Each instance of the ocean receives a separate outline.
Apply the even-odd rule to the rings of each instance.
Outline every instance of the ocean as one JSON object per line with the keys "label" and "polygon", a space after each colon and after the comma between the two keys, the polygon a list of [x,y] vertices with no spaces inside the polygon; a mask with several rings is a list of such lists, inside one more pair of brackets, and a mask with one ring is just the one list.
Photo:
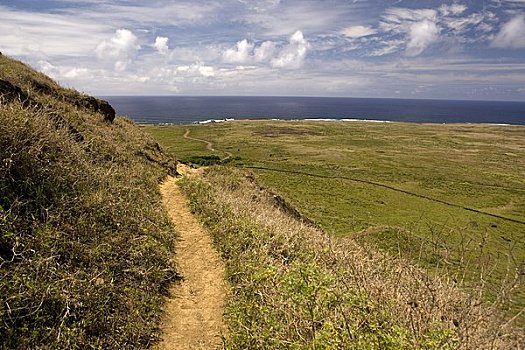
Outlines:
{"label": "ocean", "polygon": [[196,96],[192,97],[174,96],[107,96],[101,97],[109,101],[120,115],[125,115],[139,123],[158,124],[162,123],[185,124],[214,120],[235,119],[283,119],[287,120],[304,119],[349,119],[430,123],[481,123],[525,125],[525,102],[442,100],[398,99],[357,98],[306,97],[210,97]]}

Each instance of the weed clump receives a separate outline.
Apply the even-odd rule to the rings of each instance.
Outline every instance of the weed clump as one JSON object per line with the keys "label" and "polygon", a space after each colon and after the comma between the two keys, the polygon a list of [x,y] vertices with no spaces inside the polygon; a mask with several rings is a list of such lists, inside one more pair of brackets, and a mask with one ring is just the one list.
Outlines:
{"label": "weed clump", "polygon": [[158,185],[159,180],[174,169],[175,161],[166,155],[159,146],[130,121],[119,117],[109,124],[100,112],[72,102],[82,94],[61,88],[48,78],[9,58],[0,56],[0,78],[20,88],[27,100],[0,98],[0,348],[42,348],[65,349],[96,348],[147,348],[156,338],[161,305],[169,284],[177,276],[170,259],[173,249],[173,231],[162,207]]}
{"label": "weed clump", "polygon": [[189,177],[181,184],[189,197],[191,206],[212,233],[216,244],[226,262],[228,279],[232,288],[227,314],[230,330],[229,349],[461,349],[485,348],[496,349],[516,348],[520,341],[519,335],[502,323],[502,317],[496,309],[481,302],[480,298],[465,293],[444,279],[433,278],[423,271],[403,261],[365,249],[352,241],[333,238],[311,225],[289,215],[275,199],[241,171],[223,167],[214,167],[205,172],[203,179]]}

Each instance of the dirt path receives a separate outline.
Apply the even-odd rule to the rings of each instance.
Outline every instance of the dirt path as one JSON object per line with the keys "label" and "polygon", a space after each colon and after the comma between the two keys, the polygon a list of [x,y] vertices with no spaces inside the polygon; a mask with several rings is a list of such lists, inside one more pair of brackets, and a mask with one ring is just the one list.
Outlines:
{"label": "dirt path", "polygon": [[170,297],[166,305],[165,315],[161,328],[162,340],[158,347],[159,350],[181,349],[215,349],[223,347],[222,337],[226,331],[223,316],[226,287],[224,280],[224,265],[218,254],[214,249],[209,234],[205,232],[188,208],[185,197],[178,186],[175,178],[170,177],[160,186],[164,204],[179,235],[175,258],[179,271],[183,276],[183,281],[172,288]]}
{"label": "dirt path", "polygon": [[[217,151],[217,150],[213,148],[213,143],[209,141],[192,137],[189,136],[190,132],[190,130],[188,129],[186,129],[185,133],[183,136],[184,138],[196,141],[201,142],[206,144],[206,149],[211,151],[213,152]],[[225,151],[220,151],[227,155],[223,160],[229,159],[229,158],[233,157],[233,154],[231,152]]]}

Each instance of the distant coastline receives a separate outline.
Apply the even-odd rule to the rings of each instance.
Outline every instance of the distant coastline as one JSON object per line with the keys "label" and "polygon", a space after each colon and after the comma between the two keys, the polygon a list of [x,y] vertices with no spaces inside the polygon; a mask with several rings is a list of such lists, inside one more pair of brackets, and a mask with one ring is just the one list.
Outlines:
{"label": "distant coastline", "polygon": [[220,121],[250,119],[345,121],[393,122],[436,123],[475,123],[505,125],[525,125],[525,102],[489,101],[386,99],[368,98],[304,97],[220,97],[198,96],[105,96],[107,100],[114,106],[118,114],[128,116],[140,124],[178,124],[207,123]]}

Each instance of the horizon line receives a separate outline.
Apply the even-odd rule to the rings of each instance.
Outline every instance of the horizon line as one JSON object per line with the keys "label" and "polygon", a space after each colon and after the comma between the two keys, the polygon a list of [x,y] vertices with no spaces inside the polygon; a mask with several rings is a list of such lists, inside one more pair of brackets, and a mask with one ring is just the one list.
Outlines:
{"label": "horizon line", "polygon": [[342,96],[334,96],[312,95],[195,95],[159,94],[161,95],[149,94],[142,95],[134,94],[119,94],[115,95],[103,94],[93,94],[94,96],[103,98],[120,97],[161,97],[200,98],[206,97],[213,98],[222,98],[226,97],[239,98],[315,98],[338,99],[372,99],[379,100],[377,99],[390,100],[405,100],[450,101],[482,102],[502,102],[525,103],[525,100],[501,100],[489,99],[485,100],[479,99],[467,99],[441,98],[437,97],[433,98],[428,97],[424,98],[390,97],[378,97]]}

